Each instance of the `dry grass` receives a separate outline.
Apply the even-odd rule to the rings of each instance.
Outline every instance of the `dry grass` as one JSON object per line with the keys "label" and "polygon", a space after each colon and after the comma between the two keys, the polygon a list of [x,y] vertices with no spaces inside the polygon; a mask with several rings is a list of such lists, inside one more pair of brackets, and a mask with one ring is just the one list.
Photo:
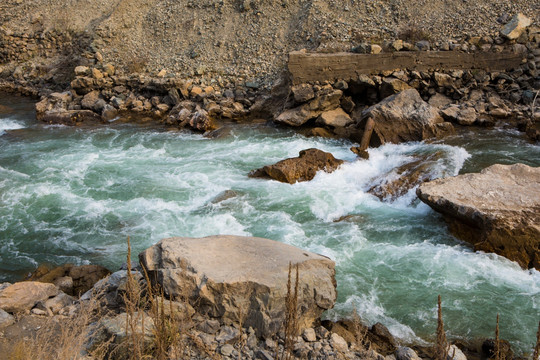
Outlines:
{"label": "dry grass", "polygon": [[499,314],[497,314],[496,321],[495,340],[494,359],[497,360],[501,360],[500,344],[499,331]]}
{"label": "dry grass", "polygon": [[34,336],[28,339],[24,338],[15,343],[8,352],[7,358],[13,360],[61,360],[68,359],[73,360],[84,359],[88,354],[95,360],[105,359],[106,355],[107,349],[112,339],[106,341],[88,352],[86,346],[93,330],[92,324],[105,315],[102,310],[99,299],[100,294],[94,294],[90,300],[79,303],[77,313],[72,317],[67,317],[58,315],[53,317],[48,318],[44,326],[39,329]]}
{"label": "dry grass", "polygon": [[139,73],[143,73],[145,70],[148,63],[148,59],[145,57],[138,55],[134,55],[126,64],[126,70],[128,74]]}
{"label": "dry grass", "polygon": [[425,31],[414,24],[409,24],[408,26],[401,28],[398,32],[397,37],[402,40],[410,42],[416,42],[422,40],[429,40],[431,35]]}
{"label": "dry grass", "polygon": [[355,338],[355,342],[356,346],[360,349],[371,350],[371,343],[367,337],[368,331],[368,327],[363,324],[362,323],[357,311],[356,308],[353,311],[352,319]]}
{"label": "dry grass", "polygon": [[532,360],[540,360],[540,321],[539,321],[537,333],[537,338],[535,347]]}
{"label": "dry grass", "polygon": [[439,294],[438,299],[438,307],[437,336],[436,351],[435,360],[446,360],[448,355],[448,345],[444,329],[444,325],[442,315],[441,297]]}
{"label": "dry grass", "polygon": [[287,288],[287,292],[285,301],[286,309],[286,315],[284,327],[284,346],[283,351],[280,355],[279,346],[279,341],[276,341],[275,358],[277,360],[289,360],[294,358],[293,351],[299,329],[298,328],[298,310],[297,312],[298,302],[299,276],[299,268],[297,263],[294,267],[296,271],[295,278],[294,289],[292,282],[292,273],[293,265],[289,263]]}

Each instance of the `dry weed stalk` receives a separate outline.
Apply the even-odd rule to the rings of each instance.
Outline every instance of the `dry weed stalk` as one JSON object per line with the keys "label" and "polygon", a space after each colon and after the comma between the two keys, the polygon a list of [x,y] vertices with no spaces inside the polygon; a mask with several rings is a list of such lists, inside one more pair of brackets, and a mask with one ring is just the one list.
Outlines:
{"label": "dry weed stalk", "polygon": [[495,339],[494,358],[496,360],[500,360],[501,358],[500,346],[499,331],[499,315],[497,312],[496,324],[495,335]]}
{"label": "dry weed stalk", "polygon": [[353,325],[354,329],[355,341],[356,346],[360,349],[364,348],[364,349],[369,351],[371,348],[371,342],[368,340],[367,335],[368,331],[368,327],[363,325],[356,309],[354,307],[352,317]]}
{"label": "dry weed stalk", "polygon": [[127,273],[126,292],[123,296],[125,306],[126,318],[125,333],[126,331],[126,342],[118,347],[125,349],[128,358],[132,360],[137,360],[142,359],[145,354],[145,330],[144,301],[143,290],[139,282],[134,277],[131,270],[131,250],[130,239],[128,236],[127,241]]}
{"label": "dry weed stalk", "polygon": [[[293,358],[293,351],[294,345],[298,331],[298,315],[297,311],[298,301],[299,271],[299,267],[297,263],[295,266],[296,271],[294,291],[292,287],[292,271],[293,265],[289,262],[288,279],[287,285],[286,304],[285,336],[284,348],[281,360],[288,360]],[[275,356],[278,357],[277,351]]]}
{"label": "dry weed stalk", "polygon": [[448,352],[448,345],[444,329],[444,325],[442,315],[441,297],[439,294],[438,299],[438,309],[437,332],[436,356],[436,360],[447,360]]}

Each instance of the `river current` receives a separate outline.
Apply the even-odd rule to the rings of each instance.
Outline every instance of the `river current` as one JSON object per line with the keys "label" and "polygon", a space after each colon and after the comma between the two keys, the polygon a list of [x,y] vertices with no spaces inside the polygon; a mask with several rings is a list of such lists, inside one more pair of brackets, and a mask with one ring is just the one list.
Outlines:
{"label": "river current", "polygon": [[[224,136],[212,139],[196,134],[114,122],[106,126],[83,128],[43,125],[35,121],[31,100],[0,95],[0,281],[17,281],[39,264],[96,263],[115,270],[125,261],[126,239],[130,237],[135,254],[165,237],[176,236],[196,237],[219,234],[249,235],[274,239],[328,256],[336,262],[338,299],[335,309],[325,314],[329,318],[349,316],[355,308],[363,320],[371,324],[381,322],[405,342],[427,342],[435,340],[437,295],[441,293],[445,327],[450,338],[471,341],[494,336],[496,313],[500,314],[501,337],[510,341],[519,353],[530,352],[534,345],[540,313],[540,272],[533,270],[523,270],[515,263],[496,255],[476,252],[450,234],[441,216],[416,199],[414,189],[394,201],[382,201],[366,191],[382,176],[393,177],[392,169],[423,156],[438,153],[429,170],[432,177],[450,176],[479,170],[494,163],[522,163],[540,167],[540,146],[529,144],[519,132],[499,129],[472,131],[434,143],[409,143],[370,149],[370,160],[359,160],[349,149],[349,141],[305,137],[290,131],[262,124],[232,126]],[[247,177],[251,170],[297,155],[299,151],[314,147],[326,151],[347,162],[332,174],[320,173],[311,181],[292,185]]]}

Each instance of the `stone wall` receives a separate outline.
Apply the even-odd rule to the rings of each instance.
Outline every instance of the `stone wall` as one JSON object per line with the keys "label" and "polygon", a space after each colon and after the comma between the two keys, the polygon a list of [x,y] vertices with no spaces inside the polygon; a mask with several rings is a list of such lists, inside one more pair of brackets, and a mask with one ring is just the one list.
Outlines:
{"label": "stone wall", "polygon": [[23,62],[31,59],[35,57],[51,57],[61,52],[72,41],[72,37],[70,33],[62,33],[54,31],[30,33],[16,33],[6,30],[0,30],[0,64],[12,61]]}

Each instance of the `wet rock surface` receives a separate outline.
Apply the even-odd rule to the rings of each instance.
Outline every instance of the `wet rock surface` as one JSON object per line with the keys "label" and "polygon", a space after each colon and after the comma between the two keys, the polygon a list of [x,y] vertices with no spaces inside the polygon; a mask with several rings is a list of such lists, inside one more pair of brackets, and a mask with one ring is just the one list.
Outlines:
{"label": "wet rock surface", "polygon": [[378,197],[379,199],[392,201],[404,195],[412,189],[422,183],[433,179],[433,174],[429,173],[436,161],[441,158],[442,153],[435,153],[430,155],[422,157],[402,165],[385,174],[379,179],[373,180],[377,183],[371,187],[368,192]]}
{"label": "wet rock surface", "polygon": [[273,165],[268,165],[253,171],[248,175],[252,177],[271,178],[283,182],[293,184],[300,181],[308,181],[314,178],[317,172],[321,170],[330,173],[337,169],[343,162],[343,160],[335,159],[332,154],[316,149],[307,149],[300,152],[298,157],[283,160]]}
{"label": "wet rock surface", "polygon": [[419,198],[448,219],[451,231],[459,237],[473,244],[476,250],[496,253],[516,262],[522,267],[540,269],[540,208],[540,169],[521,164],[512,165],[494,165],[485,169],[480,173],[467,174],[449,178],[439,179],[420,185],[417,191]]}

